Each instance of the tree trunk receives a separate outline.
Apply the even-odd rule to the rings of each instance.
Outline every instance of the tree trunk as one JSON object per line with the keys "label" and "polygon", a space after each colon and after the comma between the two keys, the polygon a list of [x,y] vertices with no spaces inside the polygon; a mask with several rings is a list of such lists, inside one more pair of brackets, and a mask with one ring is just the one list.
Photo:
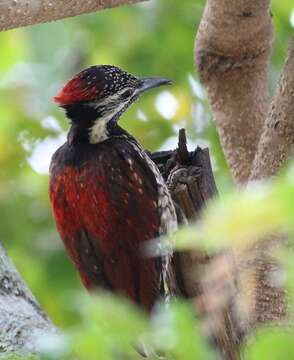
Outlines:
{"label": "tree trunk", "polygon": [[[277,175],[281,167],[289,158],[293,152],[294,134],[293,120],[294,98],[293,86],[294,56],[294,39],[291,45],[288,58],[278,85],[276,94],[270,107],[270,100],[267,93],[268,83],[268,62],[271,52],[273,37],[270,0],[223,0],[207,0],[206,6],[196,40],[195,57],[200,77],[207,90],[209,100],[219,132],[221,142],[235,181],[239,185],[244,185],[253,180],[262,180],[273,175]],[[254,275],[249,281],[256,283],[248,322],[253,326],[270,321],[279,321],[285,318],[287,307],[285,292],[280,288],[269,284],[269,279],[279,265],[269,257],[270,245],[281,243],[282,237],[276,236],[267,240],[268,246],[256,248],[244,269]],[[236,259],[237,263],[242,263],[242,259]]]}

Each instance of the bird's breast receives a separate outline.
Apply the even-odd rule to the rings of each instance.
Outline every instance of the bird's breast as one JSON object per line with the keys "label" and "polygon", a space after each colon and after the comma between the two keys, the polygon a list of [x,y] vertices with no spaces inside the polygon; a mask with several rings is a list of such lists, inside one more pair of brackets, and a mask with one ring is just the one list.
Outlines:
{"label": "bird's breast", "polygon": [[[124,139],[112,139],[95,146],[75,147],[65,146],[58,151],[52,161],[50,173],[50,198],[53,212],[60,235],[87,288],[102,286],[120,291],[150,310],[158,297],[166,291],[163,285],[166,271],[165,259],[147,257],[144,251],[146,242],[158,237],[162,233],[162,209],[164,204],[159,205],[162,198],[159,180],[160,173],[154,174],[154,170],[140,148],[134,147]],[[165,208],[173,209],[173,205]]]}
{"label": "bird's breast", "polygon": [[[70,243],[76,232],[83,228],[93,237],[97,238],[102,251],[110,251],[120,243],[127,247],[130,242],[136,243],[140,242],[138,231],[143,240],[151,239],[157,236],[160,221],[158,213],[157,185],[155,179],[148,172],[147,165],[139,158],[132,156],[132,150],[126,146],[108,146],[112,144],[94,147],[89,156],[82,155],[82,161],[72,158],[71,163],[63,161],[51,167],[56,169],[51,171],[50,196],[52,207],[61,237]],[[135,230],[138,225],[140,230]]]}

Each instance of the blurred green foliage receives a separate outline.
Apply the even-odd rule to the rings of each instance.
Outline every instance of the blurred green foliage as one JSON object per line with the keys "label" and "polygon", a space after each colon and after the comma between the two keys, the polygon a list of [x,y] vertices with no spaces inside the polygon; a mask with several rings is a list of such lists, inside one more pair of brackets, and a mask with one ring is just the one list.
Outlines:
{"label": "blurred green foliage", "polygon": [[[152,0],[147,3],[119,8],[56,22],[0,33],[1,50],[0,67],[0,237],[21,273],[45,310],[56,324],[67,331],[72,347],[66,347],[63,357],[72,356],[78,359],[107,359],[125,350],[127,343],[141,341],[140,335],[158,348],[159,338],[164,346],[160,350],[171,354],[176,359],[213,358],[196,329],[189,306],[185,304],[174,304],[163,317],[155,317],[156,326],[145,319],[143,315],[114,299],[99,298],[95,301],[87,298],[80,301],[83,290],[77,275],[66,255],[54,225],[50,210],[47,192],[48,180],[47,172],[50,156],[63,140],[68,126],[62,111],[54,106],[51,99],[66,80],[81,69],[92,64],[111,63],[122,67],[132,73],[144,76],[161,75],[175,80],[173,87],[148,94],[134,105],[122,118],[121,124],[136,137],[149,150],[175,147],[177,130],[181,127],[187,127],[191,147],[209,145],[213,160],[218,187],[222,194],[228,193],[207,217],[207,222],[202,226],[199,238],[206,236],[213,244],[215,233],[204,232],[215,225],[224,239],[241,241],[249,227],[256,236],[282,225],[289,225],[288,219],[293,215],[293,202],[281,203],[277,193],[288,188],[292,196],[289,177],[265,189],[264,200],[256,199],[252,193],[237,194],[232,192],[233,186],[223,155],[204,91],[199,82],[193,66],[193,49],[195,34],[203,11],[204,0],[168,0]],[[273,0],[273,18],[276,29],[276,40],[270,70],[270,87],[272,92],[286,54],[288,40],[293,30],[289,19],[294,8],[291,0]],[[279,335],[275,339],[270,331],[262,334],[262,342],[252,343],[248,350],[248,359],[277,359],[284,358],[282,351],[278,354],[263,348],[272,349],[278,340],[291,350],[293,346],[288,335]],[[228,227],[228,220],[232,214],[238,215],[235,226]],[[257,210],[250,215],[245,211],[248,206]],[[214,220],[221,213],[222,226]],[[264,205],[271,201],[273,208]]]}

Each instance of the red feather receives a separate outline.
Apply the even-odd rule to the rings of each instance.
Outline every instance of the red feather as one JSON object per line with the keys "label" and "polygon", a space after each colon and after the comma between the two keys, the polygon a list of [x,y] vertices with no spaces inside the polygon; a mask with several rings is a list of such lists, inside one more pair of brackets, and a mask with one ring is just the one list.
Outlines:
{"label": "red feather", "polygon": [[65,86],[59,91],[57,95],[53,98],[55,103],[62,106],[73,104],[78,102],[96,100],[99,94],[102,90],[104,85],[103,82],[98,79],[93,75],[85,71],[80,72],[82,73],[77,74],[74,78],[67,82]]}
{"label": "red feather", "polygon": [[160,295],[161,287],[161,259],[144,258],[142,251],[143,242],[157,237],[160,223],[157,207],[157,186],[153,175],[138,154],[134,157],[134,152],[130,145],[124,140],[114,139],[95,145],[85,145],[88,149],[71,149],[66,145],[57,152],[51,166],[50,191],[50,199],[57,226],[62,239],[72,259],[80,273],[84,285],[89,289],[99,286],[103,286],[123,294],[150,310]]}

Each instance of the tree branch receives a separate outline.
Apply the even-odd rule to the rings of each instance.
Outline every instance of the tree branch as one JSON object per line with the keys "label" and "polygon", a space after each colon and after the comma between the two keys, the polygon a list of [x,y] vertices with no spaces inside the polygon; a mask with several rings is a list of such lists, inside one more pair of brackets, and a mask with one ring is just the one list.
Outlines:
{"label": "tree branch", "polygon": [[8,355],[17,353],[22,355],[36,353],[38,352],[38,340],[40,336],[46,336],[59,333],[54,326],[42,310],[36,300],[21,279],[19,274],[9,259],[2,245],[0,243],[0,330],[0,345],[1,353]]}
{"label": "tree branch", "polygon": [[[290,159],[293,154],[294,146],[294,72],[294,38],[293,36],[290,46],[287,60],[278,84],[277,89],[264,125],[263,130],[253,165],[250,180],[261,180],[278,174],[281,167]],[[259,278],[256,299],[256,321],[261,322],[265,322],[269,320],[279,321],[284,318],[287,313],[287,297],[285,291],[280,287],[275,287],[269,284],[267,280],[270,278],[270,274],[274,274],[278,265],[273,259],[266,261],[262,258],[257,264]],[[276,235],[271,239],[271,243],[279,244],[284,243],[284,237],[280,235]]]}
{"label": "tree branch", "polygon": [[222,1],[214,0],[208,0],[206,6],[196,39],[195,60],[201,80],[207,90],[209,101],[215,117],[224,151],[236,182],[240,184],[246,183],[250,175],[252,164],[257,148],[262,127],[268,107],[267,82],[267,74],[268,62],[271,51],[273,34],[270,10],[270,0],[226,0]]}
{"label": "tree branch", "polygon": [[259,180],[277,174],[282,165],[293,155],[294,145],[294,38],[293,36],[290,46],[287,60],[278,84],[276,94],[273,100],[267,117],[265,123],[255,159],[254,162],[250,179],[253,180]]}
{"label": "tree branch", "polygon": [[19,27],[24,26],[47,22],[64,18],[97,11],[104,9],[127,4],[131,4],[147,0],[95,0],[79,1],[71,0],[67,1],[59,0],[4,0],[0,2],[0,31],[6,30]]}

